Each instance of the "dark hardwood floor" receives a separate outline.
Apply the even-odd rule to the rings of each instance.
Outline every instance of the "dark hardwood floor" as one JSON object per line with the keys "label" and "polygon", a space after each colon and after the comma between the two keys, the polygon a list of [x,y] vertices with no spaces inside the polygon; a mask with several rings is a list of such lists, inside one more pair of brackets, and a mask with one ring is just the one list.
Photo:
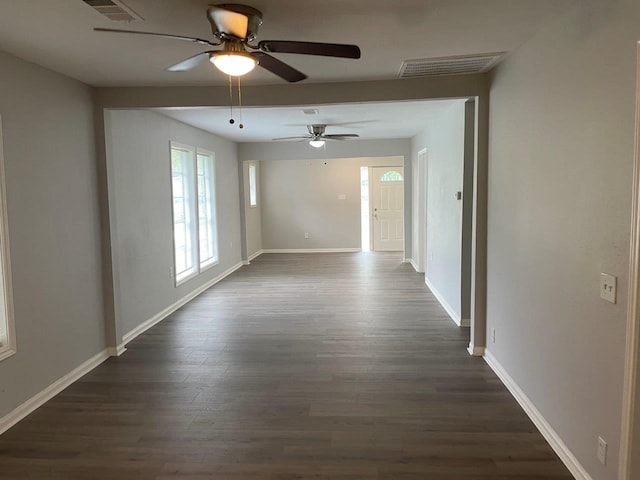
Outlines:
{"label": "dark hardwood floor", "polygon": [[330,480],[411,480],[416,479],[479,480],[569,479],[573,478],[484,361],[467,355],[468,331],[455,326],[415,272],[396,254],[345,254],[262,255],[136,339],[120,358],[111,358],[0,437],[0,479],[273,480],[311,479]]}

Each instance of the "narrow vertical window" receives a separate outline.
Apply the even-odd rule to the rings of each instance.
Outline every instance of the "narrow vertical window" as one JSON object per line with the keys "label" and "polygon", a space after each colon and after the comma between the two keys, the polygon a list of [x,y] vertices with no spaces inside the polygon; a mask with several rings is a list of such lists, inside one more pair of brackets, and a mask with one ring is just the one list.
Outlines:
{"label": "narrow vertical window", "polygon": [[16,343],[13,313],[13,307],[11,282],[8,227],[5,186],[4,169],[4,161],[2,143],[2,128],[0,123],[0,360],[4,359],[16,353]]}
{"label": "narrow vertical window", "polygon": [[249,180],[249,188],[250,206],[253,207],[257,206],[257,188],[256,169],[256,165],[252,163],[248,166]]}
{"label": "narrow vertical window", "polygon": [[194,150],[190,147],[171,142],[171,165],[174,243],[174,260],[176,284],[197,273],[197,248],[195,242],[197,235],[196,211],[194,189]]}
{"label": "narrow vertical window", "polygon": [[215,184],[214,153],[198,150],[197,155],[197,184],[198,206],[199,262],[201,270],[218,262],[217,239],[216,208],[215,195]]}

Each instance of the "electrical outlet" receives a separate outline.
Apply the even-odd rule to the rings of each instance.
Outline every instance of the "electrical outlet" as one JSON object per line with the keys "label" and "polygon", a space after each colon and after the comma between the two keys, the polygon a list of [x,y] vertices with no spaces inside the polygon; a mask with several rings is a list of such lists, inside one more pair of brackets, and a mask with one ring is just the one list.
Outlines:
{"label": "electrical outlet", "polygon": [[496,344],[496,332],[495,328],[492,328],[491,331],[491,335],[492,343]]}
{"label": "electrical outlet", "polygon": [[617,277],[609,274],[601,273],[600,282],[600,297],[605,300],[615,304],[616,303],[617,285]]}
{"label": "electrical outlet", "polygon": [[606,441],[600,437],[598,437],[597,457],[601,464],[606,465],[607,445]]}
{"label": "electrical outlet", "polygon": [[304,233],[304,238],[307,239],[309,239],[309,233],[307,232]]}

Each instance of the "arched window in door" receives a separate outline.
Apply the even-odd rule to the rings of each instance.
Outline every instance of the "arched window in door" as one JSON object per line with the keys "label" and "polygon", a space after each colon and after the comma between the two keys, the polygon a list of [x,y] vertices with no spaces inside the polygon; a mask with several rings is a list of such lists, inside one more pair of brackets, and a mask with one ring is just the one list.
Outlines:
{"label": "arched window in door", "polygon": [[386,172],[381,176],[381,181],[384,182],[396,182],[403,181],[403,179],[402,174],[401,174],[397,171],[394,170],[390,170]]}

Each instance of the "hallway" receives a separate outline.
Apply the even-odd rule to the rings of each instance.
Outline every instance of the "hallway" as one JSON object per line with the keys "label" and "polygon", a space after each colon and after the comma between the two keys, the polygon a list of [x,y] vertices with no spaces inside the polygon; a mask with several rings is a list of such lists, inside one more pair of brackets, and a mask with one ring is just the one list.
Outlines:
{"label": "hallway", "polygon": [[265,254],[213,287],[132,342],[121,357],[111,358],[0,437],[0,479],[41,479],[232,480],[339,479],[560,480],[573,478],[483,359],[467,355],[468,330],[456,327],[423,283],[423,279],[396,253],[362,253],[354,254]]}

